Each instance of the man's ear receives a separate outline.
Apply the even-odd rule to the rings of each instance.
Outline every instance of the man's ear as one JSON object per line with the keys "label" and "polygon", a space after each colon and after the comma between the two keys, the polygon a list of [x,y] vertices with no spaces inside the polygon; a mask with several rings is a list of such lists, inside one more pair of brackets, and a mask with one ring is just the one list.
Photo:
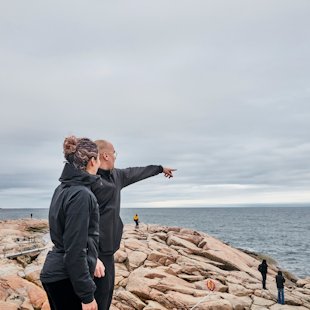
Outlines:
{"label": "man's ear", "polygon": [[105,160],[103,161],[107,160],[107,154],[104,152],[100,154],[100,160],[102,161]]}

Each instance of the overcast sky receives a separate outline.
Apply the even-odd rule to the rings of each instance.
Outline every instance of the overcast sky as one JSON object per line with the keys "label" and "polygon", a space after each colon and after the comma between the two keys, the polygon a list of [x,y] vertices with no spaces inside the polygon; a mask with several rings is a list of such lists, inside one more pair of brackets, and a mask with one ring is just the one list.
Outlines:
{"label": "overcast sky", "polygon": [[306,0],[182,1],[116,1],[13,1],[2,0],[0,10],[0,139],[1,143],[0,164],[0,208],[47,207],[63,167],[62,143],[65,137],[71,134],[112,141],[118,153],[116,165],[120,168],[158,164],[178,169],[174,178],[169,180],[160,175],[123,189],[123,207],[198,207],[202,206],[310,202],[310,140],[310,1]]}

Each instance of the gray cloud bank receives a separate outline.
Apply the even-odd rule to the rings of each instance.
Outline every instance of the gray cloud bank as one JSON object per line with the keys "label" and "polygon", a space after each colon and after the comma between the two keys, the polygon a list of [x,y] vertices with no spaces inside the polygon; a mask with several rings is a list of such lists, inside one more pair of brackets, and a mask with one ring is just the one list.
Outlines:
{"label": "gray cloud bank", "polygon": [[247,1],[115,1],[111,3],[72,1],[21,2],[13,1],[3,3],[0,12],[0,91],[1,101],[0,128],[1,154],[0,207],[47,207],[63,165],[62,144],[64,137],[71,134],[93,138],[105,138],[113,142],[119,154],[117,167],[138,166],[156,163],[177,168],[176,178],[165,181],[161,175],[124,191],[124,206],[199,206],[219,204],[309,202],[308,185],[310,174],[309,154],[310,110],[310,81],[309,1]]}

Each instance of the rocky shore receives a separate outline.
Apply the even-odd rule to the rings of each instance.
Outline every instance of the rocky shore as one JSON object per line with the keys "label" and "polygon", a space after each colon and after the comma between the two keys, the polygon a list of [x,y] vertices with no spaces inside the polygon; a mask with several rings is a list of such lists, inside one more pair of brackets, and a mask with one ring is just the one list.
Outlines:
{"label": "rocky shore", "polygon": [[[140,228],[136,230],[133,225],[125,225],[121,249],[115,255],[116,267],[115,292],[111,310],[125,310],[136,309],[154,310],[177,309],[214,310],[251,309],[255,310],[300,309],[310,309],[310,278],[298,279],[286,273],[286,280],[285,295],[286,302],[284,306],[276,304],[277,292],[275,282],[275,277],[277,270],[276,265],[271,262],[267,279],[267,290],[261,290],[261,276],[257,268],[262,259],[252,254],[232,247],[204,233],[178,227],[170,227],[140,224]],[[49,308],[46,295],[39,280],[39,274],[47,252],[51,245],[48,237],[48,221],[32,219],[0,221],[0,310],[48,310]],[[9,255],[26,251],[26,254],[15,257]],[[30,251],[37,248],[41,250],[36,252]]]}

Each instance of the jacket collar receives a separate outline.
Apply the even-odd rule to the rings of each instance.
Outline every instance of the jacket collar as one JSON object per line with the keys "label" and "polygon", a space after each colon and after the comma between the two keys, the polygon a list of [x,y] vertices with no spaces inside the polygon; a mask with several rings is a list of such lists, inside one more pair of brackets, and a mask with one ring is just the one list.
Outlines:
{"label": "jacket collar", "polygon": [[75,168],[74,164],[66,163],[64,167],[60,178],[59,179],[60,182],[65,184],[68,185],[82,185],[89,186],[100,178],[98,175],[93,175],[88,173],[88,172]]}
{"label": "jacket collar", "polygon": [[108,177],[111,175],[112,175],[113,169],[111,170],[107,170],[99,168],[97,172],[97,175],[99,175],[103,177],[105,176]]}

